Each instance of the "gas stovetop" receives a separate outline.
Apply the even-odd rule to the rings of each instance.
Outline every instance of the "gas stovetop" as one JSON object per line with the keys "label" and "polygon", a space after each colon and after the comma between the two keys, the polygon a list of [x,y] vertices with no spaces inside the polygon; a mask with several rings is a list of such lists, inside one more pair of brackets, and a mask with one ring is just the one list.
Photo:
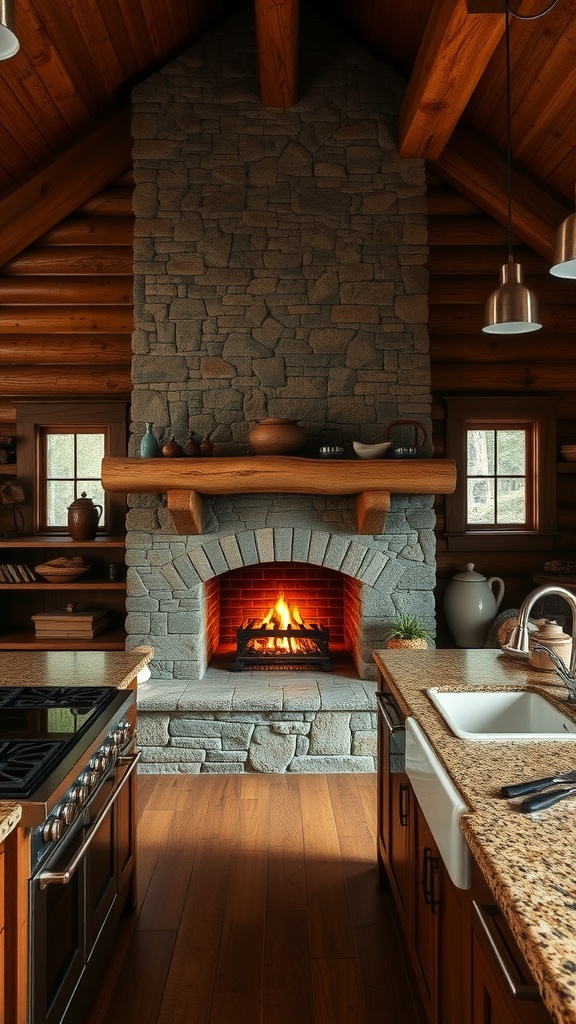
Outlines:
{"label": "gas stovetop", "polygon": [[0,798],[24,800],[33,796],[48,779],[54,788],[58,785],[59,777],[68,772],[76,759],[81,758],[100,730],[106,728],[127,696],[127,692],[111,687],[0,687]]}

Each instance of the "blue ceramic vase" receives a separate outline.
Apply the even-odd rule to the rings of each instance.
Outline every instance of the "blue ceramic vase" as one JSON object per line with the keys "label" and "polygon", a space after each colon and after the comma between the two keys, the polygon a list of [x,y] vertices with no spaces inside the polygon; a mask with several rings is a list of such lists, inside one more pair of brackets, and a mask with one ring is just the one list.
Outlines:
{"label": "blue ceramic vase", "polygon": [[153,424],[150,422],[146,422],[146,429],[140,443],[140,456],[146,458],[154,458],[160,456],[160,449],[159,444],[152,430]]}

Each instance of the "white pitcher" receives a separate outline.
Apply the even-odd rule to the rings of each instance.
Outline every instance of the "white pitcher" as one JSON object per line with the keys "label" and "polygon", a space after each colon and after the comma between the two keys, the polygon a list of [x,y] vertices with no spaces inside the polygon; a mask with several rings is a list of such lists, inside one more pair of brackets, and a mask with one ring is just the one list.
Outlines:
{"label": "white pitcher", "polygon": [[464,648],[483,648],[489,628],[496,615],[504,594],[505,584],[500,577],[486,577],[474,571],[474,563],[468,563],[465,571],[454,576],[446,590],[444,598],[444,609],[447,622],[457,646]]}

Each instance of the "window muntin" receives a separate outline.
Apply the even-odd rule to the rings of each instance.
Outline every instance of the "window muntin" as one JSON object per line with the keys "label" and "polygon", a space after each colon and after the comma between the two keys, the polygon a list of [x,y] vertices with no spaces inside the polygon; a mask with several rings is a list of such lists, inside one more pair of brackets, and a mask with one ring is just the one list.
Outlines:
{"label": "window muntin", "polygon": [[474,427],[466,429],[467,482],[466,526],[473,528],[505,527],[510,528],[532,528],[529,519],[530,462],[528,458],[529,444],[528,429],[515,427]]}
{"label": "window muntin", "polygon": [[83,428],[81,432],[70,426],[43,427],[41,434],[41,460],[45,488],[41,511],[41,529],[61,529],[67,527],[68,506],[84,493],[103,509],[98,529],[106,529],[106,503],[100,477],[102,459],[106,453],[106,433],[101,427]]}

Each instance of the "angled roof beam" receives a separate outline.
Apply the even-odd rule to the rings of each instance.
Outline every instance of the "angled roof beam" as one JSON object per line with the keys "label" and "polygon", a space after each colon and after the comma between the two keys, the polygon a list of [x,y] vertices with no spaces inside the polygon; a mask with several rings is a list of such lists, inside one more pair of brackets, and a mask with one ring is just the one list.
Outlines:
{"label": "angled roof beam", "polygon": [[428,21],[427,26],[401,106],[399,118],[399,153],[404,157],[438,158],[457,124],[505,29],[505,16],[493,14],[468,15],[466,0],[436,0]]}
{"label": "angled roof beam", "polygon": [[298,34],[299,0],[255,0],[256,27],[258,50],[258,60],[261,100],[264,106],[286,108],[293,106],[298,100]]}
{"label": "angled roof beam", "polygon": [[0,199],[0,267],[24,250],[43,234],[132,166],[131,109],[127,105],[98,126],[95,130],[54,159]]}
{"label": "angled roof beam", "polygon": [[[439,158],[430,162],[430,166],[446,181],[472,200],[504,226],[508,226],[508,204],[506,186],[506,158],[467,128],[456,129]],[[564,198],[556,195],[516,168],[512,170],[512,226],[514,234],[550,262],[553,256],[556,227],[574,210]]]}

